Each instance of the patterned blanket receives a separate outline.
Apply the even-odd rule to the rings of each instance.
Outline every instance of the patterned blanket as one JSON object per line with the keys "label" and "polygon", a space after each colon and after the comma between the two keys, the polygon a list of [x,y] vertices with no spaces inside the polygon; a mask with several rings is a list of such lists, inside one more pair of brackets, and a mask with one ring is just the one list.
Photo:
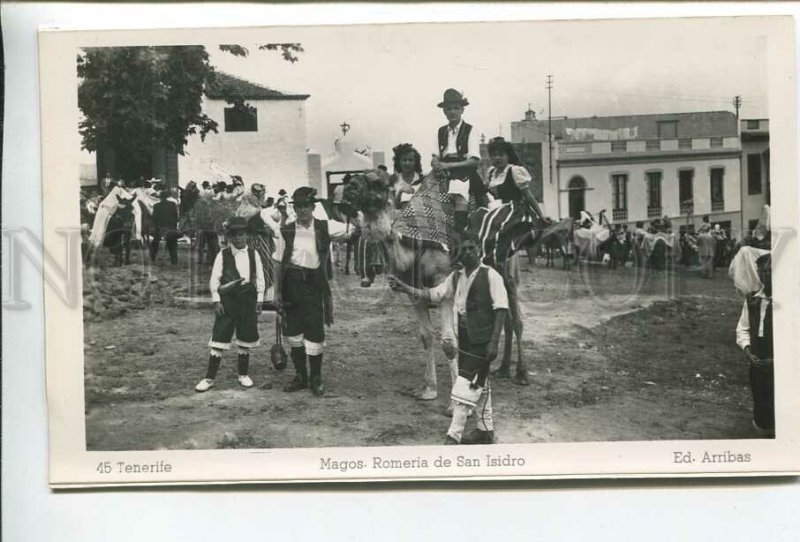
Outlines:
{"label": "patterned blanket", "polygon": [[450,197],[447,193],[446,182],[441,183],[427,178],[423,185],[409,201],[407,206],[402,210],[400,216],[395,220],[394,228],[401,236],[418,241],[432,242],[452,250],[456,239],[453,220],[453,205]]}

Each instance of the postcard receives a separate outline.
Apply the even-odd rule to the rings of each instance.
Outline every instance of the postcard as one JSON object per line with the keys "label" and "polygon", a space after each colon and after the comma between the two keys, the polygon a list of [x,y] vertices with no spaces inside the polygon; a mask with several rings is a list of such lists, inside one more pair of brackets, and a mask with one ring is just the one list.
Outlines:
{"label": "postcard", "polygon": [[51,487],[308,482],[785,475],[800,472],[800,373],[797,332],[797,120],[793,20],[789,17],[719,18],[305,26],[155,30],[42,30],[39,35],[41,98],[47,384]]}

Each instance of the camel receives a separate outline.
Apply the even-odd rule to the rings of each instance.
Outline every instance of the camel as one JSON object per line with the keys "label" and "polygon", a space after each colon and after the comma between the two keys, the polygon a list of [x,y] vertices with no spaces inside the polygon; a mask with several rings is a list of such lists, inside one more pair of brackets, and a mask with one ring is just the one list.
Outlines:
{"label": "camel", "polygon": [[[388,176],[378,171],[353,177],[345,190],[343,204],[353,212],[362,211],[367,226],[361,234],[381,244],[383,250],[388,272],[404,282],[418,288],[434,286],[446,278],[452,270],[451,254],[443,247],[426,241],[415,241],[399,235],[395,227],[395,213]],[[512,274],[508,264],[510,253],[506,252],[498,257],[494,265],[504,278],[508,292],[511,318],[507,318],[504,357],[498,377],[510,376],[509,370],[513,337],[517,338],[518,363],[514,381],[521,385],[529,384],[527,367],[521,350],[522,322],[516,284],[511,278]],[[426,357],[425,373],[422,388],[415,396],[422,400],[434,400],[438,397],[433,344],[433,328],[428,304],[421,300],[412,299],[420,337]],[[441,343],[450,367],[451,382],[455,380],[457,373],[457,357],[455,331],[452,326],[452,301],[445,301],[438,307],[442,333]],[[529,227],[527,231],[510,232],[516,237],[503,245],[519,249],[524,248],[525,244],[535,242],[537,237],[535,228]],[[477,233],[481,227],[481,221],[487,210],[483,209],[473,214],[469,227]],[[423,180],[425,186],[440,182],[430,175]]]}

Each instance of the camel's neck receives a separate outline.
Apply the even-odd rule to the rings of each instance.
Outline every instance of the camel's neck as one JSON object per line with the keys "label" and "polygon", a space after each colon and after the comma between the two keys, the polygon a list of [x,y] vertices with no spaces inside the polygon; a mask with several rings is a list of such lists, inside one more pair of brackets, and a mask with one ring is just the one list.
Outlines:
{"label": "camel's neck", "polygon": [[449,255],[445,252],[401,242],[400,236],[392,230],[392,216],[390,211],[379,215],[365,217],[365,228],[362,234],[367,239],[381,244],[386,261],[387,269],[391,274],[400,277],[404,280],[413,282],[418,286],[425,284],[436,284],[450,273],[450,264]]}

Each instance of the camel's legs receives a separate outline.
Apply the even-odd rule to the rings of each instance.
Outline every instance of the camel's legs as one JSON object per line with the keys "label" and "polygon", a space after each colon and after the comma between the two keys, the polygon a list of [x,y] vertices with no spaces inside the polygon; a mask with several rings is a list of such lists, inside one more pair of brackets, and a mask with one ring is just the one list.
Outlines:
{"label": "camel's legs", "polygon": [[425,369],[424,384],[422,390],[418,393],[417,398],[423,400],[433,400],[437,398],[437,383],[435,363],[435,352],[433,348],[433,329],[428,309],[427,301],[419,300],[414,302],[414,309],[418,321],[420,338],[425,352]]}

